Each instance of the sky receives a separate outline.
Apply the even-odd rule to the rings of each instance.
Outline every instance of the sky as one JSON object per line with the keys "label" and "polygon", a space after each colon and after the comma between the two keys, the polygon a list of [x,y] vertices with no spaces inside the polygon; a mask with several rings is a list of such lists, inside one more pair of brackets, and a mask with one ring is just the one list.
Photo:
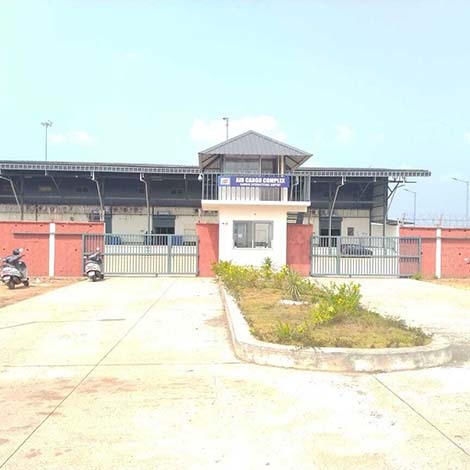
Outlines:
{"label": "sky", "polygon": [[[307,166],[419,168],[432,170],[432,177],[416,179],[405,187],[416,192],[417,218],[440,216],[456,218],[465,216],[466,185],[450,178],[470,180],[470,1],[392,1],[206,0],[178,1],[70,0],[14,1],[0,0],[0,160],[44,160],[45,128],[39,123],[50,119],[53,123],[48,135],[48,160],[67,161],[197,164],[197,152],[226,139],[223,117],[230,117],[230,137],[251,128],[314,154]],[[400,189],[393,201],[390,215],[413,217],[413,194]]]}

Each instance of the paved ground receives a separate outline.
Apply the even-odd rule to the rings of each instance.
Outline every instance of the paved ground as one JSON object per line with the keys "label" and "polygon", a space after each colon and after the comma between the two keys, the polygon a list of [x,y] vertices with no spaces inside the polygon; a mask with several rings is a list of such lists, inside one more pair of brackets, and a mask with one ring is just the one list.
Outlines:
{"label": "paved ground", "polygon": [[0,469],[16,469],[278,469],[347,468],[374,469],[470,469],[470,363],[463,363],[452,367],[377,375],[342,375],[256,366],[239,362],[232,354],[218,291],[210,280],[189,278],[120,279],[96,283],[79,283],[0,310]]}

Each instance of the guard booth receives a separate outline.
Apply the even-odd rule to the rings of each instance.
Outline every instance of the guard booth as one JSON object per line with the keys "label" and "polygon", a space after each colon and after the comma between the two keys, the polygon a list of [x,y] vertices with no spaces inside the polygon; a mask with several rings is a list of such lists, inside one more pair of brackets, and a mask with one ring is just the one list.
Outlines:
{"label": "guard booth", "polygon": [[288,213],[305,213],[310,203],[310,177],[296,172],[297,168],[312,155],[253,131],[249,131],[199,153],[199,163],[202,181],[202,210],[218,211],[219,239],[219,260],[230,261],[243,265],[261,265],[267,256],[278,266],[286,264],[287,230]]}

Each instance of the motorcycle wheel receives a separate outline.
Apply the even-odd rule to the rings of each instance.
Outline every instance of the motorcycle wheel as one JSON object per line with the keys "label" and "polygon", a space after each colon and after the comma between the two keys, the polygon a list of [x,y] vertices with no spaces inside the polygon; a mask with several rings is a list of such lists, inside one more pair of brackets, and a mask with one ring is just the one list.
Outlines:
{"label": "motorcycle wheel", "polygon": [[14,289],[15,287],[15,283],[13,279],[10,279],[7,284],[8,288],[10,289]]}
{"label": "motorcycle wheel", "polygon": [[96,282],[97,281],[97,277],[95,274],[92,278],[92,282]]}
{"label": "motorcycle wheel", "polygon": [[23,282],[24,287],[29,287],[29,280],[26,280],[24,281]]}

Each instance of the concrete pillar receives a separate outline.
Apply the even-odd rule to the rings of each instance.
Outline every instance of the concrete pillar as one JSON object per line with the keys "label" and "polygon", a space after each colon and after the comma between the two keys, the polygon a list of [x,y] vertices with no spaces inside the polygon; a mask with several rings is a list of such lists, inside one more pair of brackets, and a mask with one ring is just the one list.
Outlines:
{"label": "concrete pillar", "polygon": [[49,277],[53,277],[55,273],[55,242],[56,224],[54,223],[50,223],[49,226]]}
{"label": "concrete pillar", "polygon": [[442,233],[441,228],[437,228],[436,231],[436,253],[435,274],[436,278],[440,279],[441,278],[441,274],[442,252]]}

